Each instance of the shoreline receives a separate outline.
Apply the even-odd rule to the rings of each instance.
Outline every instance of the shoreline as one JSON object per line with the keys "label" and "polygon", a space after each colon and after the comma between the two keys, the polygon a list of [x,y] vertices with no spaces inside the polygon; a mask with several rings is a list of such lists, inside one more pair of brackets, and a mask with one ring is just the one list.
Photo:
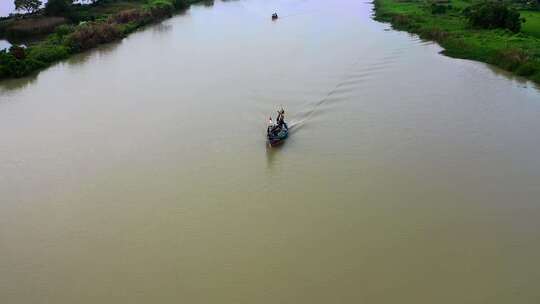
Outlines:
{"label": "shoreline", "polygon": [[[511,73],[534,82],[540,85],[540,38],[528,34],[523,32],[513,33],[507,30],[497,29],[486,30],[476,29],[469,27],[465,18],[461,15],[460,11],[464,2],[457,4],[453,11],[443,14],[432,14],[423,2],[413,0],[409,1],[389,0],[373,0],[374,19],[378,21],[391,24],[393,29],[419,35],[420,38],[437,42],[444,49],[441,53],[449,57],[472,60],[491,64]],[[452,0],[450,4],[455,5]],[[540,18],[540,11],[537,17]]]}
{"label": "shoreline", "polygon": [[[87,6],[83,12],[92,14],[90,21],[80,21],[76,24],[63,24],[55,27],[53,32],[47,35],[41,40],[26,47],[13,47],[8,50],[0,50],[0,80],[26,77],[38,73],[51,65],[75,55],[108,43],[119,41],[126,37],[133,32],[148,25],[153,24],[172,17],[177,13],[187,10],[192,4],[209,2],[213,3],[213,0],[141,0],[136,2],[130,7],[114,7],[124,3],[120,0],[104,4],[100,6]],[[44,15],[37,18],[46,18]]]}

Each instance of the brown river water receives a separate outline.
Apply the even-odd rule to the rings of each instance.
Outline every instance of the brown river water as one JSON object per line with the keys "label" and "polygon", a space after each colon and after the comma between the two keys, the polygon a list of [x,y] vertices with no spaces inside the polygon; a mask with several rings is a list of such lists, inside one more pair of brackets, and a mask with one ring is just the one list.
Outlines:
{"label": "brown river water", "polygon": [[[0,303],[310,303],[540,303],[540,253],[540,92],[535,85],[480,63],[440,56],[440,47],[372,20],[372,4],[354,0],[241,0],[194,6],[187,12],[136,33],[121,41],[80,55],[52,67],[31,78],[0,82]],[[285,107],[292,134],[285,144],[276,150],[265,147],[266,118],[281,105]],[[282,16],[274,23],[269,18],[275,10]]]}

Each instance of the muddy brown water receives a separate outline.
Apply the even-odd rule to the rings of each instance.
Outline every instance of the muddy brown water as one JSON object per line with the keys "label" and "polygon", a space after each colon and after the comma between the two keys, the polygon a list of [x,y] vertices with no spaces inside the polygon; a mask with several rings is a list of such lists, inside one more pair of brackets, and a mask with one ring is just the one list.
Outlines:
{"label": "muddy brown water", "polygon": [[[372,4],[350,0],[328,1],[319,0],[285,1],[244,0],[217,2],[212,6],[193,6],[188,12],[136,33],[120,42],[72,58],[29,78],[0,82],[0,303],[494,303],[538,303],[540,270],[537,260],[540,255],[540,91],[534,85],[479,63],[440,56],[440,47],[403,32],[387,31],[388,25],[372,21]],[[265,119],[280,105],[284,105],[293,133],[280,149],[265,148]],[[274,23],[269,18],[275,10],[282,17]]]}

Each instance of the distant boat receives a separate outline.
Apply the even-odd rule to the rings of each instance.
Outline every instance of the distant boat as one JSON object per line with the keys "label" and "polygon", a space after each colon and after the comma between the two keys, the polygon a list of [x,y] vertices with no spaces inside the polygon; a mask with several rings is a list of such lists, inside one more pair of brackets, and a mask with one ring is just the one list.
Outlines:
{"label": "distant boat", "polygon": [[277,13],[273,13],[271,18],[273,19],[271,20],[275,20],[279,18]]}

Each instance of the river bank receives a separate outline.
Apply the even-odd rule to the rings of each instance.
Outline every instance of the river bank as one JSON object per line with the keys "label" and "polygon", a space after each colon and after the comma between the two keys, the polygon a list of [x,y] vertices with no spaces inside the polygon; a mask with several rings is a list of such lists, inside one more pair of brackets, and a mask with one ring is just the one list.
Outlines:
{"label": "river bank", "polygon": [[[483,63],[440,56],[441,47],[400,31],[385,31],[389,25],[372,20],[373,4],[357,0],[217,0],[212,7],[196,4],[187,12],[132,33],[127,39],[75,55],[33,77],[0,81],[0,303],[106,304],[141,303],[264,304],[395,303],[477,304],[539,303],[540,205],[540,160],[540,142],[534,130],[540,130],[540,89]],[[265,149],[266,120],[282,103],[292,127],[289,140],[278,149]],[[272,23],[270,16],[275,10],[281,18]]]}
{"label": "river bank", "polygon": [[29,38],[36,39],[43,38],[47,35],[53,32],[56,27],[63,24],[76,24],[86,21],[95,21],[100,19],[104,19],[112,15],[120,12],[124,10],[141,8],[149,2],[146,0],[100,0],[102,1],[85,2],[75,1],[60,12],[52,13],[45,12],[45,9],[47,1],[42,1],[45,6],[34,12],[28,13],[21,13],[13,8],[2,8],[2,12],[3,16],[0,17],[0,38],[6,38],[15,42]]}
{"label": "river bank", "polygon": [[540,32],[540,12],[521,12],[526,19],[520,31],[516,33],[501,29],[477,29],[471,27],[462,12],[472,2],[459,0],[452,0],[444,3],[448,9],[443,12],[434,13],[428,2],[420,1],[374,0],[375,20],[391,23],[395,29],[402,30],[417,34],[422,38],[437,41],[444,49],[443,53],[451,57],[475,60],[495,65],[506,70],[540,83],[540,38],[535,34]]}
{"label": "river bank", "polygon": [[[75,5],[65,20],[72,20],[63,22],[54,25],[54,30],[51,34],[41,37],[38,41],[33,43],[26,48],[14,47],[8,50],[0,50],[0,79],[23,77],[47,67],[56,62],[72,55],[95,47],[99,45],[119,40],[141,27],[173,16],[175,12],[187,9],[191,4],[203,1],[199,0],[139,0],[135,1],[114,1],[92,6]],[[32,28],[33,20],[52,18],[42,15],[31,17],[24,21]],[[29,30],[39,34],[42,27],[38,27],[38,30]]]}

